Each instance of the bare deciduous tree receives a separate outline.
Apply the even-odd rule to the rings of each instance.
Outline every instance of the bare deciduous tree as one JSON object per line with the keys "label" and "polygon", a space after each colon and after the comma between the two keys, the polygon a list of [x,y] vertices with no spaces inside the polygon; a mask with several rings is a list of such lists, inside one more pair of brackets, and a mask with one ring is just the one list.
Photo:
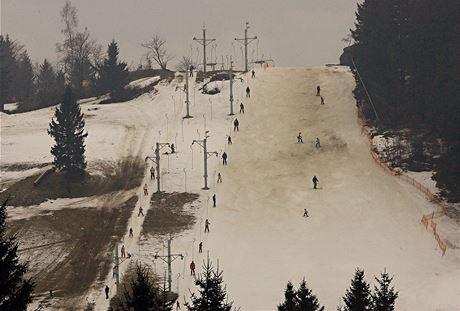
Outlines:
{"label": "bare deciduous tree", "polygon": [[147,57],[152,59],[159,65],[161,69],[166,70],[168,62],[175,58],[167,52],[166,45],[166,41],[158,36],[159,35],[154,35],[150,41],[140,44],[147,49]]}
{"label": "bare deciduous tree", "polygon": [[196,67],[191,57],[187,56],[183,56],[182,58],[177,65],[176,68],[177,71],[187,71],[190,67],[192,65]]}

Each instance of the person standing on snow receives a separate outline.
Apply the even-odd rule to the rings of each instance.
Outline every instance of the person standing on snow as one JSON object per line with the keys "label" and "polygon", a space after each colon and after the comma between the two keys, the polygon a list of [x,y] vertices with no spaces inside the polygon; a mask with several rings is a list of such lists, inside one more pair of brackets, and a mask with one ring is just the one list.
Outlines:
{"label": "person standing on snow", "polygon": [[109,293],[110,289],[106,284],[105,289],[105,291],[106,299],[109,299]]}
{"label": "person standing on snow", "polygon": [[133,238],[133,231],[132,226],[129,230],[129,237],[132,238]]}
{"label": "person standing on snow", "polygon": [[121,257],[126,257],[125,248],[124,244],[123,246],[122,244],[121,251]]}
{"label": "person standing on snow", "polygon": [[297,143],[303,143],[303,140],[301,132],[300,131],[297,137],[297,141],[298,139]]}
{"label": "person standing on snow", "polygon": [[252,78],[255,78],[255,71],[253,68],[252,73]]}
{"label": "person standing on snow", "polygon": [[240,113],[244,114],[244,107],[243,103],[240,103],[240,109],[239,113],[242,114]]}
{"label": "person standing on snow", "polygon": [[152,166],[150,170],[150,175],[152,181],[155,177],[155,168]]}
{"label": "person standing on snow", "polygon": [[198,249],[199,253],[202,253],[202,247],[203,243],[202,240],[199,244],[199,251]]}
{"label": "person standing on snow", "polygon": [[144,216],[143,209],[140,205],[139,207],[138,218],[140,215]]}
{"label": "person standing on snow", "polygon": [[193,260],[192,261],[190,264],[190,267],[191,275],[195,276],[195,264]]}
{"label": "person standing on snow", "polygon": [[321,105],[324,105],[325,104],[324,99],[321,95],[320,97],[321,103]]}
{"label": "person standing on snow", "polygon": [[176,153],[175,152],[175,148],[174,144],[172,144],[170,145],[171,153],[172,154]]}
{"label": "person standing on snow", "polygon": [[206,219],[205,222],[205,228],[204,232],[207,233],[205,232],[209,232],[209,227],[210,223],[208,219]]}
{"label": "person standing on snow", "polygon": [[212,197],[213,202],[213,206],[215,209],[216,205],[216,195],[215,193]]}
{"label": "person standing on snow", "polygon": [[306,208],[304,208],[304,212],[303,217],[309,217],[308,212]]}
{"label": "person standing on snow", "polygon": [[246,91],[246,98],[250,98],[250,90],[249,86],[247,86]]}
{"label": "person standing on snow", "polygon": [[236,117],[233,123],[234,123],[234,131],[239,131],[239,122],[237,118]]}
{"label": "person standing on snow", "polygon": [[312,181],[314,185],[313,189],[317,189],[317,185],[319,181],[317,177],[315,175],[312,180]]}
{"label": "person standing on snow", "polygon": [[315,146],[316,148],[320,148],[321,147],[320,143],[320,139],[318,138],[316,138],[316,142]]}
{"label": "person standing on snow", "polygon": [[320,86],[318,85],[316,89],[317,89],[317,91],[316,96],[320,96]]}
{"label": "person standing on snow", "polygon": [[217,182],[218,183],[222,183],[221,173],[218,173]]}
{"label": "person standing on snow", "polygon": [[225,151],[222,155],[223,163],[223,165],[227,165],[227,155]]}
{"label": "person standing on snow", "polygon": [[176,302],[176,311],[179,310],[180,310],[180,304],[178,300]]}
{"label": "person standing on snow", "polygon": [[147,184],[145,184],[143,189],[144,191],[144,195],[148,195],[148,188]]}
{"label": "person standing on snow", "polygon": [[228,136],[227,142],[230,146],[232,143],[232,141],[231,136]]}

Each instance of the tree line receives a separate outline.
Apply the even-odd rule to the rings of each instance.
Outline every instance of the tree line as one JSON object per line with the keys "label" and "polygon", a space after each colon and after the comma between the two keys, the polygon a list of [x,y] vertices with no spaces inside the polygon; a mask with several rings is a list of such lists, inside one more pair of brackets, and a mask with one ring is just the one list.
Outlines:
{"label": "tree line", "polygon": [[449,192],[454,200],[460,200],[460,183],[458,179],[460,175],[460,86],[460,21],[459,17],[460,2],[456,0],[433,1],[427,0],[365,0],[357,6],[355,26],[351,31],[351,45],[346,50],[346,63],[352,68],[356,81],[354,94],[368,121],[383,130],[399,130],[404,128],[423,135],[424,141],[441,139],[447,150],[442,152],[441,157],[435,162],[436,176],[438,187]]}

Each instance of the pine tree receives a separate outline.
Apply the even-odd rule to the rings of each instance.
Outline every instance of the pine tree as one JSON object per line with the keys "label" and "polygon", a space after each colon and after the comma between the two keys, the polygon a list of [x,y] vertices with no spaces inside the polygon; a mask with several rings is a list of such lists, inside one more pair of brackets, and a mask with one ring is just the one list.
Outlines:
{"label": "pine tree", "polygon": [[87,133],[84,133],[85,122],[79,106],[72,95],[71,87],[67,87],[65,93],[62,104],[56,108],[55,117],[51,122],[48,134],[55,139],[55,144],[50,151],[54,156],[53,164],[57,168],[67,173],[66,176],[73,178],[81,175],[86,167],[84,139],[87,137]]}
{"label": "pine tree", "polygon": [[14,236],[9,238],[5,237],[6,205],[6,200],[0,208],[0,310],[9,311],[18,311],[27,310],[27,305],[32,301],[31,296],[33,288],[33,284],[30,279],[26,279],[24,276],[27,271],[27,265],[20,263],[17,254],[18,245]]}
{"label": "pine tree", "polygon": [[149,267],[137,263],[135,274],[129,283],[120,294],[113,298],[110,304],[110,310],[117,311],[171,311],[173,307],[177,295],[169,294],[162,290],[152,274]]}
{"label": "pine tree", "polygon": [[345,304],[344,311],[367,311],[371,310],[371,303],[370,288],[368,283],[364,279],[364,271],[357,268],[355,273],[354,278],[351,282],[351,287],[347,291],[345,297],[342,298]]}
{"label": "pine tree", "polygon": [[192,311],[207,311],[211,310],[216,311],[230,311],[233,303],[227,301],[226,287],[223,284],[223,272],[217,268],[215,271],[209,259],[203,266],[203,271],[195,282],[198,287],[198,295],[192,294],[190,303],[186,303],[187,310]]}
{"label": "pine tree", "polygon": [[373,311],[393,311],[394,309],[395,302],[398,296],[398,292],[394,290],[394,288],[390,286],[393,278],[390,278],[388,274],[385,270],[381,275],[380,279],[376,277],[375,279],[378,283],[379,287],[374,286],[374,292],[372,295],[373,307]]}
{"label": "pine tree", "polygon": [[282,304],[278,305],[278,311],[297,311],[298,309],[298,305],[297,300],[296,293],[294,289],[293,284],[289,281],[287,284],[284,295],[285,296],[285,300]]}
{"label": "pine tree", "polygon": [[307,287],[305,279],[303,279],[296,293],[297,297],[298,310],[301,311],[324,311],[324,307],[319,305],[318,299],[317,298],[309,288]]}
{"label": "pine tree", "polygon": [[39,72],[37,78],[37,95],[38,105],[37,103],[38,108],[47,107],[56,104],[59,100],[56,95],[56,76],[54,71],[50,63],[45,59],[43,63],[40,67]]}
{"label": "pine tree", "polygon": [[124,88],[128,82],[128,73],[127,64],[118,60],[119,51],[117,43],[114,40],[108,45],[107,56],[102,65],[98,69],[99,77],[97,81],[97,87],[99,92],[110,92],[112,98],[116,98],[119,94]]}
{"label": "pine tree", "polygon": [[33,93],[34,82],[34,78],[33,67],[28,53],[25,50],[20,56],[18,67],[18,73],[16,86],[17,90],[15,92],[17,99],[21,101],[28,99]]}

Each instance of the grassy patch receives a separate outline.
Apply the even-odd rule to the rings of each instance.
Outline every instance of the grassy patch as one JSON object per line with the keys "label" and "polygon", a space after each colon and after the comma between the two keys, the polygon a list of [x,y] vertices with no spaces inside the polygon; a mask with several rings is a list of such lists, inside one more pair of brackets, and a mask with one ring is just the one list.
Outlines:
{"label": "grassy patch", "polygon": [[199,194],[187,193],[179,193],[175,192],[173,193],[162,193],[158,195],[156,193],[152,198],[152,208],[149,209],[143,224],[143,229],[142,233],[145,235],[161,235],[174,234],[182,231],[191,228],[195,222],[195,217],[188,211],[183,208],[185,204],[193,202],[199,198]]}
{"label": "grassy patch", "polygon": [[117,162],[106,162],[98,164],[102,175],[91,175],[87,174],[78,181],[70,182],[65,178],[64,174],[56,172],[51,174],[42,181],[39,185],[35,186],[34,182],[39,175],[30,176],[13,184],[6,190],[0,194],[0,202],[9,197],[9,205],[16,206],[27,206],[39,204],[49,199],[85,197],[107,193],[114,191],[127,190],[140,186],[145,168],[145,163],[139,158],[128,158]]}

